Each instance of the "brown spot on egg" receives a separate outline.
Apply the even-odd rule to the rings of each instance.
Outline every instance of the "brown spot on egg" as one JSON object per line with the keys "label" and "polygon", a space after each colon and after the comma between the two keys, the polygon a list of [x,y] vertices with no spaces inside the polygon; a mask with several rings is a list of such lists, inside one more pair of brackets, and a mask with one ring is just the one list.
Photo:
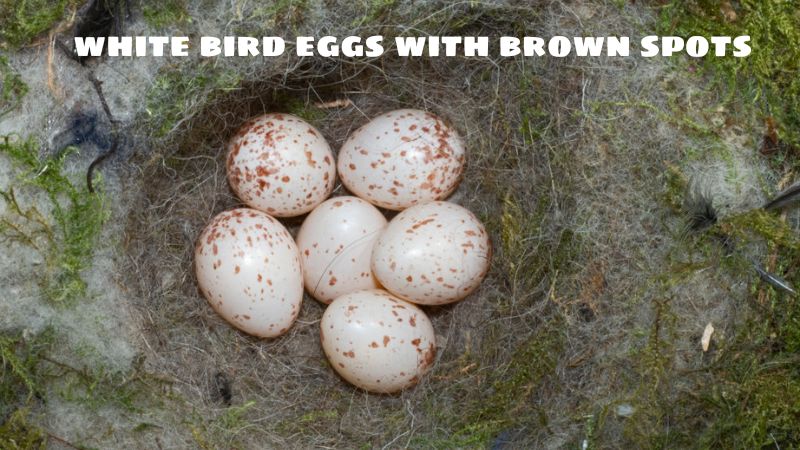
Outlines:
{"label": "brown spot on egg", "polygon": [[412,282],[413,281],[413,277],[410,275],[406,277],[406,281],[408,282]]}
{"label": "brown spot on egg", "polygon": [[267,168],[263,166],[257,166],[255,170],[256,170],[256,174],[261,177],[269,176],[270,175],[274,173],[276,171],[271,171]]}
{"label": "brown spot on egg", "polygon": [[429,218],[427,219],[417,223],[412,226],[412,229],[416,230],[425,225],[434,221],[436,220],[432,218]]}
{"label": "brown spot on egg", "polygon": [[424,353],[422,361],[421,368],[426,368],[430,366],[434,362],[436,351],[434,344],[430,343],[428,350]]}
{"label": "brown spot on egg", "polygon": [[386,348],[391,339],[389,336],[385,335],[384,334],[383,341],[383,346]]}
{"label": "brown spot on egg", "polygon": [[271,147],[275,145],[274,139],[273,138],[274,130],[271,130],[263,134],[264,138],[264,145]]}
{"label": "brown spot on egg", "polygon": [[331,286],[334,286],[337,282],[337,278],[335,277],[331,277],[328,284]]}
{"label": "brown spot on egg", "polygon": [[355,356],[354,352],[351,350],[347,352],[343,352],[343,355],[350,358],[354,358]]}

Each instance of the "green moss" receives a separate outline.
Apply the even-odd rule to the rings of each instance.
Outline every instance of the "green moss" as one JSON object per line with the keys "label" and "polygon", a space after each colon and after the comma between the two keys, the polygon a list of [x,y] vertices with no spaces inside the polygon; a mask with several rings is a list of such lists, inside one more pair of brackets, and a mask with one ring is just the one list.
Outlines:
{"label": "green moss", "polygon": [[151,379],[145,374],[133,372],[111,370],[101,366],[95,367],[76,367],[60,362],[53,367],[51,371],[59,377],[57,392],[60,397],[67,401],[81,405],[90,411],[96,412],[103,408],[111,406],[127,413],[143,412],[145,403],[151,410],[155,405],[155,398],[147,393],[151,390],[143,383],[157,381]]}
{"label": "green moss", "polygon": [[27,409],[22,408],[13,412],[0,426],[0,448],[7,450],[24,450],[45,449],[47,442],[45,433],[39,428],[29,423],[29,413]]}
{"label": "green moss", "polygon": [[800,239],[796,234],[795,230],[774,213],[769,213],[760,209],[757,209],[727,218],[723,221],[721,226],[733,235],[741,240],[752,241],[759,238],[764,240],[771,246],[779,246],[795,250],[800,250]]}
{"label": "green moss", "polygon": [[[635,404],[635,414],[625,421],[625,437],[633,446],[645,448],[795,448],[800,442],[800,371],[796,352],[800,349],[800,300],[775,289],[758,278],[747,260],[737,252],[724,259],[717,269],[735,280],[751,283],[751,297],[736,308],[743,310],[745,319],[730,333],[715,334],[712,350],[704,354],[697,370],[685,370],[677,327],[683,326],[671,308],[671,289],[697,277],[689,277],[718,264],[719,252],[704,251],[702,246],[691,250],[702,253],[700,262],[686,263],[674,262],[655,278],[651,288],[663,294],[653,303],[654,315],[651,329],[643,331],[644,344],[630,354],[635,366],[634,394],[624,400]],[[762,264],[797,287],[800,275],[790,269],[800,262],[800,243],[793,229],[776,214],[755,210],[721,219],[717,226],[708,229],[699,241],[714,242],[713,247],[719,249],[719,243],[707,238],[723,233],[732,236],[740,250],[759,244],[767,248]],[[683,183],[678,180],[675,188],[676,194]]]}
{"label": "green moss", "polygon": [[152,415],[164,400],[162,386],[164,382],[156,377],[141,370],[141,361],[128,371],[113,371],[100,366],[92,367],[76,367],[65,351],[55,346],[62,338],[56,329],[48,328],[37,334],[13,332],[0,332],[0,449],[26,449],[39,448],[44,443],[46,434],[40,427],[32,424],[30,411],[41,402],[46,402],[54,395],[81,407],[87,412],[99,413],[101,409],[112,407],[128,414],[145,412]]}
{"label": "green moss", "polygon": [[647,335],[643,346],[633,349],[631,356],[639,381],[630,402],[634,407],[634,413],[625,424],[624,435],[639,448],[662,448],[671,443],[679,448],[683,445],[688,445],[678,428],[668,426],[672,419],[674,397],[672,382],[675,359],[675,328],[678,317],[672,312],[670,298],[662,297],[653,301],[653,319],[650,329],[641,331]]}
{"label": "green moss", "polygon": [[28,93],[28,88],[19,75],[11,66],[6,56],[0,55],[0,119],[13,110],[21,104],[23,97]]}
{"label": "green moss", "polygon": [[195,415],[187,425],[197,446],[205,450],[209,450],[221,448],[243,448],[244,444],[237,440],[237,435],[244,429],[254,424],[246,417],[247,412],[256,405],[255,401],[249,401],[241,405],[229,407],[216,417],[210,419],[205,416]]}
{"label": "green moss", "polygon": [[353,22],[353,27],[367,26],[384,22],[396,6],[398,2],[397,0],[366,0],[363,4],[364,13],[361,17]]}
{"label": "green moss", "polygon": [[0,372],[0,418],[11,412],[6,409],[16,404],[26,404],[35,394],[43,392],[39,382],[39,365],[42,355],[50,348],[53,338],[52,331],[48,330],[38,335],[25,338],[21,333],[0,333],[0,361],[2,368]]}
{"label": "green moss", "polygon": [[276,0],[269,5],[255,7],[248,11],[242,13],[240,21],[236,30],[240,35],[257,35],[269,32],[273,32],[274,27],[286,26],[295,30],[306,20],[309,13],[309,0]]}
{"label": "green moss", "polygon": [[[438,437],[421,436],[415,440],[413,446],[436,448],[474,448],[486,446],[501,433],[524,427],[541,427],[547,425],[547,417],[533,405],[535,394],[541,389],[544,382],[552,375],[566,339],[563,323],[559,320],[553,320],[540,327],[538,331],[517,343],[509,358],[492,369],[479,395],[465,393],[456,410],[441,410],[441,405],[431,405],[436,410],[430,411],[450,434]],[[470,367],[485,363],[484,359],[467,356],[462,363]],[[496,351],[494,343],[488,343],[487,353]]]}
{"label": "green moss", "polygon": [[308,104],[302,100],[297,98],[289,98],[284,102],[278,101],[278,103],[285,104],[288,112],[302,118],[310,123],[314,123],[321,120],[327,116],[327,112],[323,109],[317,107],[312,104]]}
{"label": "green moss", "polygon": [[42,356],[51,347],[53,334],[49,331],[25,338],[21,333],[0,333],[0,393],[0,448],[12,450],[44,448],[44,437],[40,429],[28,423],[29,412],[28,408],[34,396],[44,392],[40,377],[40,364]]}
{"label": "green moss", "polygon": [[340,420],[340,413],[335,409],[321,409],[308,411],[298,416],[293,417],[283,420],[275,428],[283,435],[291,435],[297,433],[301,433],[309,427],[322,428],[333,426]]}
{"label": "green moss", "polygon": [[[0,233],[6,240],[15,241],[31,246],[43,256],[47,265],[41,280],[44,295],[52,304],[67,305],[86,295],[87,285],[81,273],[91,265],[96,240],[108,215],[102,192],[89,193],[84,184],[70,180],[64,172],[65,160],[76,150],[68,149],[58,155],[44,158],[39,156],[38,146],[32,139],[26,140],[17,139],[11,136],[0,137],[0,155],[7,157],[18,171],[17,179],[22,186],[0,192],[7,207],[7,213],[0,217]],[[35,206],[24,206],[17,196],[17,189],[27,189],[31,195],[44,194],[49,204],[49,211],[41,211]]]}
{"label": "green moss", "polygon": [[237,88],[241,80],[240,75],[234,71],[217,68],[210,60],[198,65],[194,62],[180,67],[171,67],[164,70],[156,77],[154,84],[147,95],[146,110],[148,123],[156,136],[163,136],[169,133],[181,120],[186,118],[188,113],[199,104],[207,104],[223,92]]}
{"label": "green moss", "polygon": [[147,24],[152,27],[159,30],[171,27],[183,25],[191,22],[191,18],[187,10],[187,4],[186,0],[162,0],[153,2],[146,2],[142,8],[142,13]]}
{"label": "green moss", "polygon": [[775,1],[747,0],[732,3],[724,0],[674,0],[661,10],[661,32],[682,35],[725,35],[730,36],[749,35],[751,39],[752,54],[745,58],[725,57],[709,57],[704,60],[705,68],[716,77],[717,87],[728,93],[756,105],[766,117],[774,117],[777,122],[779,138],[793,146],[800,146],[800,79],[797,75],[800,71],[800,0]]}
{"label": "green moss", "polygon": [[34,38],[48,30],[64,17],[67,10],[75,7],[82,2],[78,0],[0,0],[0,48],[7,48],[16,49],[31,42]]}
{"label": "green moss", "polygon": [[677,212],[681,210],[683,206],[689,182],[685,175],[677,165],[667,163],[666,170],[664,175],[665,183],[664,199],[673,211]]}

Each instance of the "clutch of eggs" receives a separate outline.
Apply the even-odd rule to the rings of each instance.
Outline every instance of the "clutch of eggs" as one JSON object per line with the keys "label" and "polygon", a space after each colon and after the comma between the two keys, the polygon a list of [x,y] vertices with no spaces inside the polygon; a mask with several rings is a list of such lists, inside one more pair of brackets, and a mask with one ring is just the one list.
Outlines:
{"label": "clutch of eggs", "polygon": [[349,191],[377,206],[393,210],[401,210],[416,204],[445,198],[455,190],[463,172],[465,160],[465,147],[457,132],[438,117],[428,112],[410,109],[402,109],[383,114],[375,118],[349,136],[339,151],[337,166],[340,178]]}
{"label": "clutch of eggs", "polygon": [[[229,142],[226,165],[229,184],[236,195],[249,207],[219,213],[202,232],[195,250],[195,268],[200,290],[217,313],[240,331],[261,337],[276,337],[288,331],[299,313],[304,288],[317,300],[328,305],[321,321],[321,345],[332,366],[347,381],[370,392],[392,393],[414,385],[432,364],[436,351],[433,326],[423,311],[413,304],[436,305],[459,301],[475,290],[488,271],[492,248],[485,228],[469,210],[443,200],[456,189],[464,170],[465,146],[456,131],[435,115],[423,111],[406,109],[381,114],[352,134],[341,147],[337,165],[330,148],[318,129],[290,114],[266,114],[247,121]],[[276,217],[291,217],[309,213],[298,232],[296,243]],[[342,183],[355,195],[328,199],[334,187],[337,166]],[[389,223],[375,206],[402,211]]]}
{"label": "clutch of eggs", "polygon": [[287,114],[274,113],[263,115],[247,121],[229,142],[226,166],[229,183],[236,195],[247,205],[276,217],[291,217],[306,213],[323,201],[332,193],[335,180],[335,165],[330,147],[319,131],[300,118]]}

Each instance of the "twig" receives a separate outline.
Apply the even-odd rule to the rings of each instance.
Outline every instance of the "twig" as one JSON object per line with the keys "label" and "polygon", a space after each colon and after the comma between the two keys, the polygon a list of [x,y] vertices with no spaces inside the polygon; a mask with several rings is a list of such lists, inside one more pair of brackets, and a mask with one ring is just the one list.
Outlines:
{"label": "twig", "polygon": [[118,134],[118,123],[111,112],[102,89],[102,83],[95,75],[93,71],[89,71],[89,78],[100,100],[104,111],[112,127],[112,143],[110,149],[97,157],[92,161],[87,170],[86,178],[88,191],[91,193],[95,192],[92,182],[94,169],[98,166],[105,160],[117,152],[119,139]]}
{"label": "twig", "polygon": [[80,449],[82,447],[79,447],[64,439],[56,435],[51,432],[47,431],[47,435],[49,439],[52,439],[57,441],[64,445],[68,446],[68,447],[76,449]]}

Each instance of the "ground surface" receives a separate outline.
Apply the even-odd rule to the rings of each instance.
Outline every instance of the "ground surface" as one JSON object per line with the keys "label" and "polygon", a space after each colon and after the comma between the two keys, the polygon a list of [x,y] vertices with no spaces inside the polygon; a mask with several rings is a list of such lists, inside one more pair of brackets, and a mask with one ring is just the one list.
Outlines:
{"label": "ground surface", "polygon": [[[800,114],[800,5],[793,1],[629,2],[622,1],[446,2],[279,0],[274,2],[169,0],[123,4],[113,11],[128,34],[359,35],[624,35],[753,34],[755,54],[746,61],[675,58],[397,58],[391,51],[378,59],[294,58],[106,58],[77,63],[52,43],[81,21],[77,1],[0,2],[0,136],[0,219],[0,448],[303,448],[307,447],[542,448],[788,448],[800,445],[799,311],[795,297],[760,279],[750,262],[797,286],[799,215],[793,210],[762,212],[757,207],[797,179]],[[246,118],[265,111],[288,111],[310,120],[337,149],[352,130],[379,113],[401,107],[425,108],[446,118],[464,135],[469,151],[466,178],[451,199],[473,210],[490,229],[495,251],[491,272],[478,292],[455,306],[429,309],[440,347],[433,370],[418,386],[395,396],[375,396],[353,389],[333,373],[321,351],[317,326],[324,308],[309,297],[294,328],[278,340],[257,340],[235,331],[215,315],[196,290],[191,258],[195,238],[212,215],[239,204],[225,183],[223,143]],[[94,193],[86,189],[86,170],[116,142],[117,151],[94,170]],[[90,79],[100,79],[112,124]],[[709,323],[715,328],[707,351],[702,350],[701,336]],[[331,100],[348,100],[337,108],[319,106]],[[285,223],[295,233],[300,219]]]}

